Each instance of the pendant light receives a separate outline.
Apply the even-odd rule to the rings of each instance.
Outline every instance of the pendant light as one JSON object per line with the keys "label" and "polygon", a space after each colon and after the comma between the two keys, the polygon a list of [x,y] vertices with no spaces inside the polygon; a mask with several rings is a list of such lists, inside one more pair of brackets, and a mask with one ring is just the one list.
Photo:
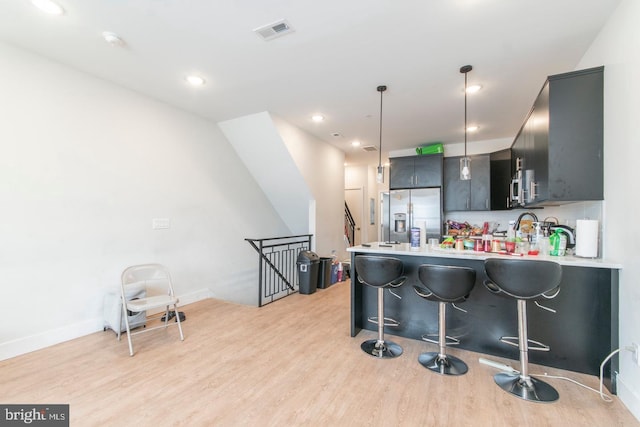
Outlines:
{"label": "pendant light", "polygon": [[384,182],[384,167],[381,162],[382,150],[382,111],[383,93],[388,87],[384,85],[377,86],[377,91],[380,92],[380,110],[379,133],[379,164],[377,168],[377,172],[376,181],[380,184]]}
{"label": "pendant light", "polygon": [[464,156],[460,160],[460,180],[471,180],[471,159],[467,155],[467,73],[471,71],[474,68],[470,65],[465,65],[460,68],[460,73],[463,73],[465,77],[464,84]]}

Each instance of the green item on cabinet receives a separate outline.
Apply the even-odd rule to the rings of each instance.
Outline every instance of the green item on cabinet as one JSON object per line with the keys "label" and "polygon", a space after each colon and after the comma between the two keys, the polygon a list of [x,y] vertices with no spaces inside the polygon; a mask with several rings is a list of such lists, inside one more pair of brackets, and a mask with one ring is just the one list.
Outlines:
{"label": "green item on cabinet", "polygon": [[419,155],[438,154],[443,153],[443,144],[441,143],[434,143],[429,145],[421,147],[417,147],[415,152]]}

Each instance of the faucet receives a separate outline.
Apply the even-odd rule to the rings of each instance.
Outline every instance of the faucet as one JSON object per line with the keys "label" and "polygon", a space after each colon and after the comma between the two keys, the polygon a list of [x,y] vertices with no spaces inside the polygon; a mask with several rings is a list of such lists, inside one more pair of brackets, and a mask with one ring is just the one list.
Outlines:
{"label": "faucet", "polygon": [[532,212],[528,211],[519,215],[514,226],[514,231],[518,231],[520,227],[520,223],[523,217],[527,216],[527,215],[531,217],[532,218],[534,222],[539,222],[538,217]]}

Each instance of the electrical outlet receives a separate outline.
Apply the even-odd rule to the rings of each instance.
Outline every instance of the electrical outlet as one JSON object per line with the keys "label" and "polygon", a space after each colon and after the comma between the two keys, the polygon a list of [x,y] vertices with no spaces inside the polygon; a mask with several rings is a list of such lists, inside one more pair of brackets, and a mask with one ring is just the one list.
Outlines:
{"label": "electrical outlet", "polygon": [[633,350],[632,359],[636,365],[640,366],[639,355],[639,350],[640,352],[639,345],[636,343],[632,343]]}

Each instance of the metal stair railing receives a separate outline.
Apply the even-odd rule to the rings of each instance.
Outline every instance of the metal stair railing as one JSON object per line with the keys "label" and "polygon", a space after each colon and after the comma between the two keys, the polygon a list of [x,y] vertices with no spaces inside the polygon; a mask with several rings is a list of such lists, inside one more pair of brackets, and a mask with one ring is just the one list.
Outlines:
{"label": "metal stair railing", "polygon": [[310,250],[312,234],[257,239],[244,238],[259,253],[259,293],[258,306],[260,307],[298,291],[299,284],[297,280],[297,257],[301,251]]}
{"label": "metal stair railing", "polygon": [[345,235],[347,238],[349,246],[354,246],[355,242],[355,225],[356,227],[355,221],[346,202],[345,203],[345,226],[344,224],[345,230]]}

